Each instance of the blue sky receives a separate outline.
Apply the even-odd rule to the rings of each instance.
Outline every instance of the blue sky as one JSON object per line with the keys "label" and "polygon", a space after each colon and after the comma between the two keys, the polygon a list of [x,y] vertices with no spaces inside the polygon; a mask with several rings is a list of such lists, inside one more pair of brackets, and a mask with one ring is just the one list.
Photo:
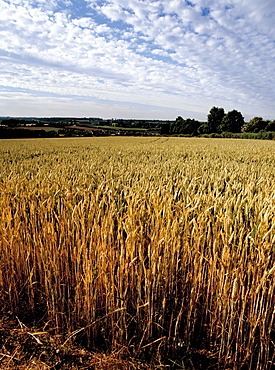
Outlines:
{"label": "blue sky", "polygon": [[115,118],[174,119],[179,115],[204,120],[212,106],[222,107],[227,111],[234,109],[241,111],[247,121],[256,115],[268,119],[275,119],[275,0],[81,0],[77,1],[71,0],[0,0],[0,116],[70,116]]}

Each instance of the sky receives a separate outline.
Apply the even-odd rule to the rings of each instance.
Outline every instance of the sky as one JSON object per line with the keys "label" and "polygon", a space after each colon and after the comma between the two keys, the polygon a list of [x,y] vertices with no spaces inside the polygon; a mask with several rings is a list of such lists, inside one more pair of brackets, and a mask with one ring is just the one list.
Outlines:
{"label": "sky", "polygon": [[235,109],[241,112],[247,121],[256,115],[267,119],[275,119],[275,0],[77,0],[0,0],[0,116],[23,117],[88,117],[174,120],[178,116],[207,121],[207,115],[213,106],[222,107],[226,112]]}

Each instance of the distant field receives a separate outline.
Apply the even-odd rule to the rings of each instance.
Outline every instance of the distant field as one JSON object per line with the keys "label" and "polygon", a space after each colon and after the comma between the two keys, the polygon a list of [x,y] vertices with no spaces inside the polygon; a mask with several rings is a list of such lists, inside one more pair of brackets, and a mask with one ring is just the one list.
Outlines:
{"label": "distant field", "polygon": [[250,140],[148,137],[100,137],[94,138],[34,139],[0,140],[0,302],[3,314],[14,314],[26,325],[35,327],[37,331],[61,336],[63,344],[79,343],[95,350],[116,351],[120,356],[150,360],[154,365],[166,364],[177,370],[182,363],[189,369],[243,369],[260,370],[273,368],[275,335],[274,321],[275,309],[275,142]]}
{"label": "distant field", "polygon": [[56,127],[50,126],[21,126],[19,127],[18,128],[18,129],[33,130],[47,130],[45,131],[53,130],[57,130],[61,129]]}

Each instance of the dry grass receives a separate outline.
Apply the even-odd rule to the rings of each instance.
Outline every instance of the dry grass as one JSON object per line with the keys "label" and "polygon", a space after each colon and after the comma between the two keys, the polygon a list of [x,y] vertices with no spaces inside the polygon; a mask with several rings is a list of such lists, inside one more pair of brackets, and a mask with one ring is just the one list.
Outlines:
{"label": "dry grass", "polygon": [[[275,272],[274,262],[275,236],[275,142],[267,142],[209,139],[115,138],[20,140],[1,140],[0,205],[0,300],[4,313],[11,312],[21,322],[60,340],[61,345],[70,348],[77,343],[104,353],[97,365],[91,365],[93,369],[104,369],[124,368],[121,363],[112,365],[111,356],[118,362],[133,359],[149,360],[157,366],[166,363],[175,368],[204,369],[208,367],[226,369],[272,369],[274,356]],[[10,361],[5,355],[2,361]]]}
{"label": "dry grass", "polygon": [[[51,336],[47,331],[40,332],[32,330],[25,325],[17,318],[17,323],[7,319],[1,321],[1,335],[0,370],[55,370],[59,369],[78,370],[85,370],[89,369],[96,370],[152,370],[153,368],[148,365],[130,357],[127,348],[122,347],[118,350],[110,352],[93,352],[89,351],[83,347],[72,345],[66,345],[61,339],[60,335]],[[166,367],[157,367],[153,369],[163,369]]]}

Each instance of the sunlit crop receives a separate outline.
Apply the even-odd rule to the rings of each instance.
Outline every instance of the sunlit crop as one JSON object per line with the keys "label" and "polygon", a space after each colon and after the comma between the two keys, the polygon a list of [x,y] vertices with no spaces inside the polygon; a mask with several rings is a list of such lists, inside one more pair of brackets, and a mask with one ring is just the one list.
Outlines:
{"label": "sunlit crop", "polygon": [[126,347],[132,356],[150,358],[160,362],[176,361],[188,354],[204,356],[217,363],[221,369],[271,369],[274,358],[275,270],[275,141],[168,138],[112,138],[21,140],[1,140],[0,145],[0,300],[3,311],[11,311],[23,321],[35,323],[63,336],[66,342],[80,340],[91,348],[108,350]]}

